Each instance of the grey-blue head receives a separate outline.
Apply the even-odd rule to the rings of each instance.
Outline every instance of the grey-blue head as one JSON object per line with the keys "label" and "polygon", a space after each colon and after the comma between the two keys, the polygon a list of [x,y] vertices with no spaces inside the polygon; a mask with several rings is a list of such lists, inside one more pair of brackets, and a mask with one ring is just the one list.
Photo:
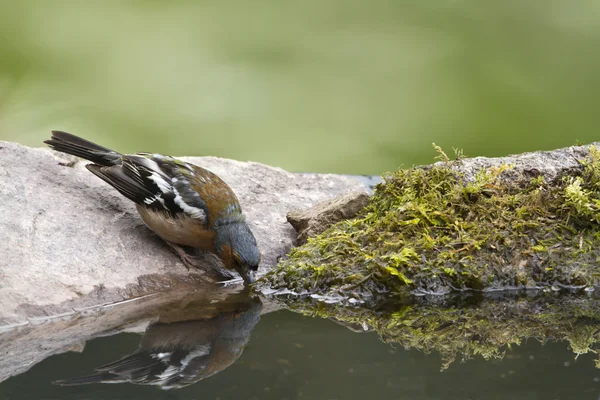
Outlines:
{"label": "grey-blue head", "polygon": [[236,220],[234,221],[221,221],[215,225],[215,245],[217,253],[223,262],[226,268],[236,270],[242,277],[247,285],[255,281],[255,274],[261,260],[261,254],[253,234],[244,220]]}

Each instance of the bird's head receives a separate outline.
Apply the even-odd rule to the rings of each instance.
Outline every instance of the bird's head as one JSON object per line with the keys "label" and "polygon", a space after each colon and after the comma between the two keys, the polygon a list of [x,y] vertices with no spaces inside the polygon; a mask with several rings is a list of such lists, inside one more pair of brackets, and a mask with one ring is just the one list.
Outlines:
{"label": "bird's head", "polygon": [[226,221],[215,225],[215,244],[217,253],[223,262],[226,268],[235,270],[240,274],[246,284],[254,283],[256,273],[261,259],[261,254],[253,234],[245,221]]}

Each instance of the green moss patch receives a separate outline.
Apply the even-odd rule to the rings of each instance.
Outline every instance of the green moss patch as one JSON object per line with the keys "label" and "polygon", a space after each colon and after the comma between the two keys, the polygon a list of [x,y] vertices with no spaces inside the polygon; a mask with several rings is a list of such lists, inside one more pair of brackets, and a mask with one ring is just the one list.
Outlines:
{"label": "green moss patch", "polygon": [[546,287],[551,286],[583,287],[598,284],[600,247],[600,150],[590,146],[589,156],[579,166],[549,181],[541,174],[516,172],[510,164],[480,170],[474,178],[468,179],[460,169],[461,161],[449,161],[441,151],[443,161],[430,166],[401,170],[384,176],[384,182],[378,186],[369,204],[357,218],[339,223],[297,248],[259,283],[260,287],[285,288],[301,293],[331,294],[364,298],[375,293],[445,293],[456,291]]}
{"label": "green moss patch", "polygon": [[[291,310],[305,315],[331,319],[355,331],[367,330],[378,334],[382,341],[409,349],[415,349],[428,353],[439,353],[442,359],[441,369],[445,369],[456,360],[462,361],[476,357],[487,359],[501,359],[511,346],[518,345],[529,339],[534,339],[543,343],[547,341],[565,341],[576,356],[587,353],[596,353],[600,347],[600,301],[586,296],[559,296],[554,293],[537,293],[536,295],[510,296],[492,298],[485,296],[481,298],[451,299],[440,302],[422,300],[409,304],[396,301],[389,305],[376,306],[372,305],[368,308],[328,304],[306,298],[300,299],[296,297],[288,299],[279,297],[275,300],[283,303]],[[596,367],[600,367],[600,360],[595,360]]]}

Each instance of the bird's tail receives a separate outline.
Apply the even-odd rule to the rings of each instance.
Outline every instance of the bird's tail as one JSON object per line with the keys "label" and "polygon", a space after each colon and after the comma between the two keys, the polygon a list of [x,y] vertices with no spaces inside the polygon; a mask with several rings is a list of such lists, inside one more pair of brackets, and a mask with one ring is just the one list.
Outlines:
{"label": "bird's tail", "polygon": [[71,386],[88,384],[97,383],[119,383],[118,377],[117,377],[109,372],[99,373],[91,375],[81,377],[59,380],[52,382],[53,384],[63,386]]}
{"label": "bird's tail", "polygon": [[52,131],[51,139],[43,141],[55,150],[80,157],[88,160],[100,165],[107,166],[120,164],[121,160],[121,154],[109,149],[68,133],[60,131]]}

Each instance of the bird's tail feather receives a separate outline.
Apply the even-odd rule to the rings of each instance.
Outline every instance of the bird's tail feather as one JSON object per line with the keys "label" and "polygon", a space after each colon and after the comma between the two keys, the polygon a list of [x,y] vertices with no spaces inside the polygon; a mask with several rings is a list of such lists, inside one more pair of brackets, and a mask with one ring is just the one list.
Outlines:
{"label": "bird's tail feather", "polygon": [[121,154],[112,150],[96,144],[66,132],[58,131],[52,131],[52,138],[43,142],[45,143],[55,150],[80,157],[101,165],[106,166],[121,164]]}
{"label": "bird's tail feather", "polygon": [[61,380],[54,381],[53,384],[63,386],[71,386],[88,384],[97,383],[119,383],[115,378],[120,378],[108,372],[103,372],[105,373],[100,373],[81,377],[65,379]]}

